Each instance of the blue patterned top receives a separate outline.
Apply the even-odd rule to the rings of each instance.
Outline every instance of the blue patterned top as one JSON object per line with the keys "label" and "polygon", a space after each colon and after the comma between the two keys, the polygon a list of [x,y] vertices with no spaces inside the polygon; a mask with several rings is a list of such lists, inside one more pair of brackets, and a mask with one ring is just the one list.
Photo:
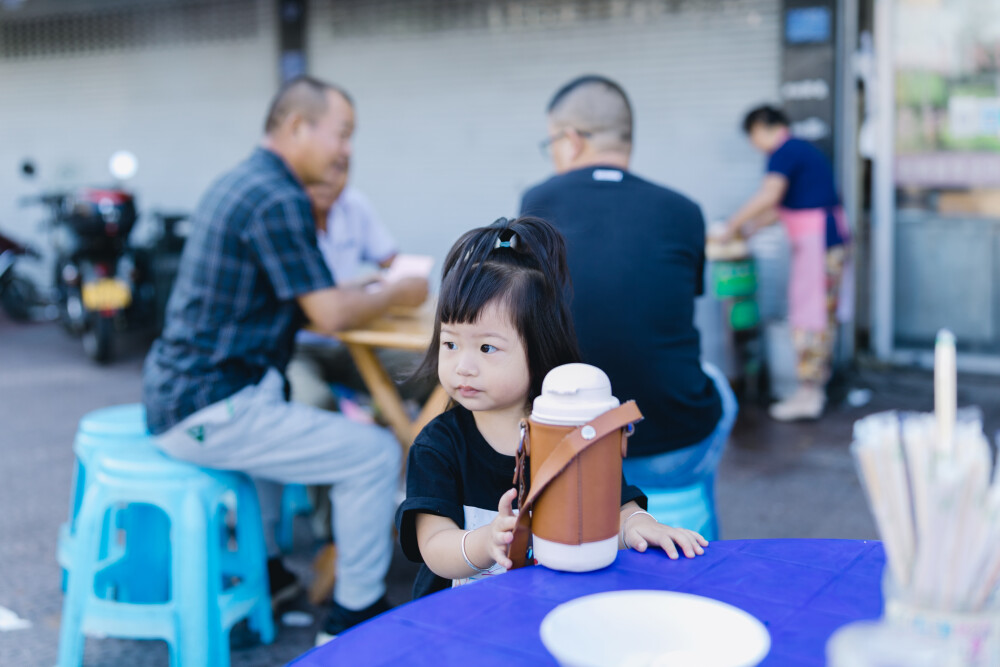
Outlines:
{"label": "blue patterned top", "polygon": [[313,216],[305,189],[279,156],[259,147],[248,159],[213,183],[196,209],[175,285],[168,303],[165,330],[153,346],[145,362],[143,388],[148,427],[153,434],[161,434],[194,412],[228,397],[247,386],[257,383],[270,366],[284,372],[292,351],[294,335],[305,320],[295,297],[335,285],[318,247]]}

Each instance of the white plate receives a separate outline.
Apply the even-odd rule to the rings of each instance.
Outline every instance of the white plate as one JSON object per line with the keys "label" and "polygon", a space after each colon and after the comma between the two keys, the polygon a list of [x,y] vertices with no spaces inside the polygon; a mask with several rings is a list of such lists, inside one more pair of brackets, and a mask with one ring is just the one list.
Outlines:
{"label": "white plate", "polygon": [[637,590],[603,593],[581,597],[556,607],[542,621],[540,632],[543,643],[562,666],[569,667],[675,667],[679,665],[695,665],[699,667],[752,667],[764,659],[770,649],[770,636],[764,625],[745,611],[710,598],[674,592]]}

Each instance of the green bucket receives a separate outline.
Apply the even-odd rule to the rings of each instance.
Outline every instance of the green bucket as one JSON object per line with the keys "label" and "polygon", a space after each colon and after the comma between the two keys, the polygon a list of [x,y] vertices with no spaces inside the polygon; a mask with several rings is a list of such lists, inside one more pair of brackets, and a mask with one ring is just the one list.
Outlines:
{"label": "green bucket", "polygon": [[754,329],[759,325],[760,319],[760,315],[758,305],[754,299],[736,299],[731,302],[728,311],[728,319],[730,327],[734,331],[742,331]]}
{"label": "green bucket", "polygon": [[755,265],[753,258],[747,258],[731,261],[715,261],[710,264],[711,291],[714,297],[719,299],[754,296],[757,288],[757,283]]}

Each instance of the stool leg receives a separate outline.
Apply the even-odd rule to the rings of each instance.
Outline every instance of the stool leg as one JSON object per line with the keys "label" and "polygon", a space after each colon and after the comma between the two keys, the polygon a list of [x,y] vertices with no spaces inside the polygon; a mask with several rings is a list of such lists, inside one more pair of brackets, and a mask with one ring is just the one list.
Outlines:
{"label": "stool leg", "polygon": [[119,519],[126,536],[125,551],[123,555],[125,571],[123,601],[141,603],[164,603],[168,598],[168,580],[170,549],[169,538],[169,521],[162,509],[147,504],[133,503],[119,513]]}
{"label": "stool leg", "polygon": [[[80,459],[76,456],[73,471],[70,500],[69,519],[65,526],[65,531],[61,531],[60,538],[71,541],[77,529],[76,522],[82,502],[83,493],[85,482],[85,473]],[[63,593],[67,593],[68,579],[67,563],[61,563],[61,588]],[[73,549],[67,545],[65,548],[71,551]],[[64,546],[60,544],[60,551]]]}
{"label": "stool leg", "polygon": [[218,498],[206,498],[204,502],[209,511],[204,514],[208,520],[208,540],[207,565],[209,580],[209,595],[208,602],[213,624],[210,631],[212,657],[211,666],[230,667],[230,627],[226,626],[219,602],[219,598],[224,589],[225,558],[223,554],[225,543],[222,539],[225,517],[217,505]]}
{"label": "stool leg", "polygon": [[83,661],[85,639],[82,629],[84,609],[93,588],[103,529],[105,509],[100,488],[92,484],[83,497],[77,517],[74,542],[73,565],[69,572],[67,590],[64,600],[60,629],[60,637],[57,667],[79,667]]}
{"label": "stool leg", "polygon": [[294,531],[295,509],[289,498],[290,493],[287,485],[282,494],[280,518],[275,528],[275,539],[282,553],[287,553],[292,550],[294,539]]}
{"label": "stool leg", "polygon": [[705,491],[711,519],[709,525],[708,533],[704,536],[707,540],[712,541],[718,540],[720,532],[718,517],[716,510],[715,485],[715,474],[711,474],[704,482]]}
{"label": "stool leg", "polygon": [[279,522],[276,528],[276,540],[282,552],[288,553],[292,550],[294,539],[294,523],[296,516],[307,515],[312,511],[312,506],[305,486],[298,484],[286,484],[283,489],[281,503],[281,514]]}
{"label": "stool leg", "polygon": [[75,526],[75,522],[81,508],[86,480],[86,473],[82,463],[79,458],[76,458],[73,473],[70,502],[69,514],[71,526]]}
{"label": "stool leg", "polygon": [[[179,516],[173,518],[171,525],[172,562],[172,590],[178,646],[171,653],[171,667],[199,667],[203,665],[215,665],[217,652],[213,643],[219,641],[218,583],[210,575],[207,510],[199,493],[184,493]],[[228,650],[225,663],[219,667],[228,667]]]}
{"label": "stool leg", "polygon": [[[267,558],[264,540],[258,496],[254,485],[248,478],[244,478],[238,486],[237,509],[237,543],[240,554],[239,561],[247,567],[248,571],[242,573],[245,582],[258,581],[261,590],[259,600],[248,617],[248,625],[258,633],[263,644],[269,644],[273,642],[275,634],[269,591],[269,583],[266,565]],[[255,572],[250,568],[257,568]]]}

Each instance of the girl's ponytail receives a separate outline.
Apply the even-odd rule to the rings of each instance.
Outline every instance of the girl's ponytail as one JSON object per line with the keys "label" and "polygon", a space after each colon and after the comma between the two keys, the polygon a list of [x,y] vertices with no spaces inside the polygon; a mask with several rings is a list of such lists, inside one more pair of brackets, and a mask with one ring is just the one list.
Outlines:
{"label": "girl's ponytail", "polygon": [[457,268],[465,275],[488,262],[494,262],[538,270],[545,274],[547,282],[564,290],[569,288],[570,282],[564,238],[548,221],[533,217],[523,217],[512,220],[501,217],[488,226],[472,230],[463,235],[454,245],[446,258],[442,276],[448,276],[451,271]]}

